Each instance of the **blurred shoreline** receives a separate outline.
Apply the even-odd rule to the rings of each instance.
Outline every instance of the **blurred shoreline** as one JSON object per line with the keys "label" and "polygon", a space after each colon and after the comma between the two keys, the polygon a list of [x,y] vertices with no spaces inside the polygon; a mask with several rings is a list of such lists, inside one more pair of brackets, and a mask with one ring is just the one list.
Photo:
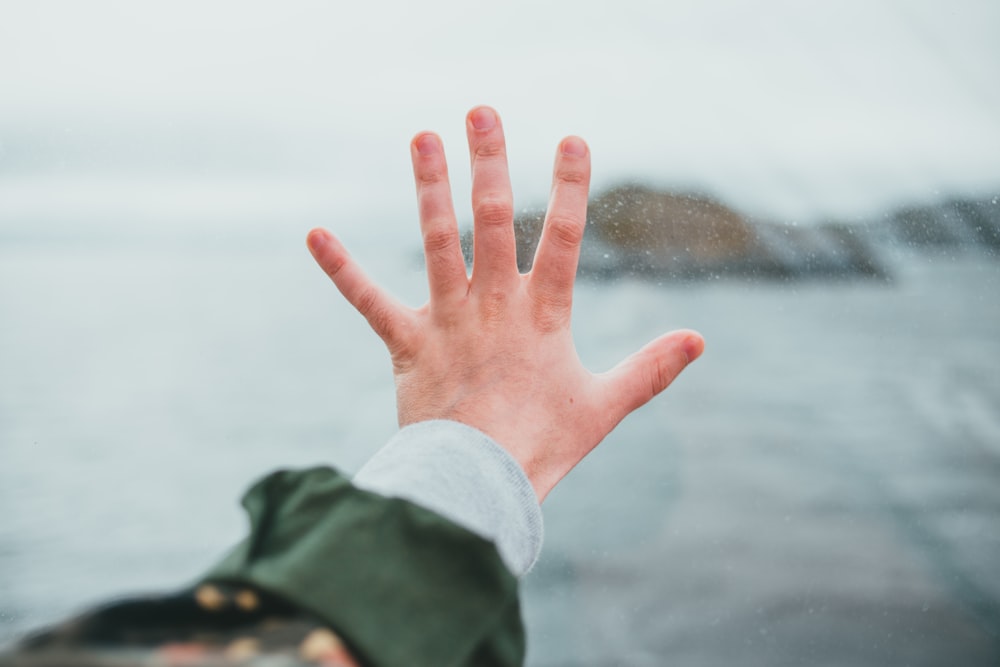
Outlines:
{"label": "blurred shoreline", "polygon": [[[730,277],[747,280],[843,280],[862,279],[891,280],[894,272],[893,257],[900,248],[925,254],[974,252],[997,256],[1000,251],[1000,197],[992,195],[976,199],[944,197],[937,202],[923,205],[904,204],[873,218],[843,222],[818,221],[808,224],[755,219],[718,200],[702,195],[681,193],[634,184],[619,185],[592,197],[588,210],[588,223],[577,272],[581,277],[603,280],[638,277],[656,282],[706,280]],[[519,214],[515,219],[519,269],[529,271],[542,230],[544,211]],[[461,236],[467,264],[472,265],[472,230],[468,229]]]}

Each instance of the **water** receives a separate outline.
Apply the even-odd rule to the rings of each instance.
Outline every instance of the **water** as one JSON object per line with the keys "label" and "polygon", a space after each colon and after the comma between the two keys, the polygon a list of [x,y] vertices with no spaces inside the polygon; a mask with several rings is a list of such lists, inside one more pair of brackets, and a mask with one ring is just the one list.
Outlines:
{"label": "water", "polygon": [[[722,280],[682,287],[630,282],[582,284],[577,294],[575,322],[580,357],[594,370],[606,368],[663,329],[697,327],[707,338],[707,353],[663,396],[630,418],[556,490],[545,504],[546,542],[542,559],[523,584],[531,665],[888,664],[997,664],[1000,656],[1000,353],[999,262],[972,254],[957,258],[902,258],[894,283],[750,285]],[[245,529],[236,500],[249,481],[275,467],[328,462],[353,471],[395,430],[390,369],[380,344],[313,265],[297,240],[258,247],[144,244],[94,248],[24,245],[0,249],[0,642],[115,593],[181,586],[209,566]],[[361,257],[389,287],[414,304],[421,294],[411,247]]]}

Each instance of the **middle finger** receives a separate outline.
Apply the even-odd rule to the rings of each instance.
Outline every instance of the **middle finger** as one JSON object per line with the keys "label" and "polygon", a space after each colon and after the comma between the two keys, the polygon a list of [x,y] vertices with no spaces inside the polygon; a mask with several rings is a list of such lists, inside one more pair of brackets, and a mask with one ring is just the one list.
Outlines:
{"label": "middle finger", "polygon": [[502,290],[512,284],[518,276],[513,220],[513,201],[503,132],[499,117],[490,107],[477,107],[467,115],[467,130],[472,168],[472,199],[474,222],[473,263],[472,286],[492,290]]}

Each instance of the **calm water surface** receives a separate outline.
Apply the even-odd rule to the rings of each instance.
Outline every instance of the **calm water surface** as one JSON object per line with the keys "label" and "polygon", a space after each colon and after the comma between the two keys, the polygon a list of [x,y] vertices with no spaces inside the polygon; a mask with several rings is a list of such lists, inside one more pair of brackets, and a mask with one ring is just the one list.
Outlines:
{"label": "calm water surface", "polygon": [[[546,544],[542,559],[524,583],[531,665],[773,665],[998,664],[1000,658],[1000,271],[996,258],[968,256],[960,258],[901,258],[895,282],[793,285],[710,282],[687,286],[625,282],[581,285],[576,301],[576,335],[580,355],[591,368],[603,369],[663,330],[684,326],[702,330],[708,352],[663,396],[630,418],[551,495],[545,506]],[[177,586],[196,576],[244,531],[236,500],[250,481],[275,467],[330,463],[354,471],[395,429],[390,368],[380,344],[296,245],[250,248],[133,245],[87,249],[0,245],[0,642],[112,594]],[[423,278],[410,248],[362,258],[378,278],[413,304],[421,299]]]}

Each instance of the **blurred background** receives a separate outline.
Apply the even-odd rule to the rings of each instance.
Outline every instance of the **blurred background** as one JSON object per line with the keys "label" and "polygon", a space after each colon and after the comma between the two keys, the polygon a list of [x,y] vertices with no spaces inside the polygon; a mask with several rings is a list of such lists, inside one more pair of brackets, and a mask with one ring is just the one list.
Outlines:
{"label": "blurred background", "polygon": [[461,225],[470,225],[464,113],[476,103],[493,104],[504,117],[519,223],[528,238],[546,199],[555,144],[568,133],[586,137],[594,157],[594,200],[575,312],[576,345],[587,366],[602,371],[665,329],[695,327],[707,337],[707,353],[662,396],[626,420],[547,500],[543,559],[523,582],[530,665],[772,665],[997,664],[1000,660],[1000,155],[1000,5],[989,0],[792,2],[372,2],[39,2],[0,7],[0,644],[112,594],[174,587],[192,580],[244,533],[238,498],[250,481],[276,467],[330,463],[352,472],[395,431],[391,372],[384,349],[308,257],[303,236],[315,224],[332,228],[379,281],[412,305],[426,298],[407,145],[414,132],[435,129],[446,142]]}

